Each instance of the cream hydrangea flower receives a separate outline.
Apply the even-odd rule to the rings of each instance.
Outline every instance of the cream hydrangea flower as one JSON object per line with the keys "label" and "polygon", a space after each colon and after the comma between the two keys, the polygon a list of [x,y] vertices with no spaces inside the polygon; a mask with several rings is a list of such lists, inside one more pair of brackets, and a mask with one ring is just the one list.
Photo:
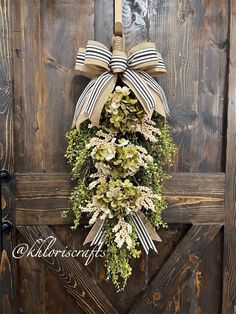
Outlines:
{"label": "cream hydrangea flower", "polygon": [[124,96],[128,96],[130,93],[130,89],[128,87],[124,86],[125,87],[122,87],[121,91]]}
{"label": "cream hydrangea flower", "polygon": [[116,86],[115,91],[115,92],[120,93],[122,92],[122,87],[120,86]]}
{"label": "cream hydrangea flower", "polygon": [[120,93],[125,96],[128,96],[130,93],[130,89],[126,86],[120,87],[122,86],[116,86],[115,91],[116,93]]}

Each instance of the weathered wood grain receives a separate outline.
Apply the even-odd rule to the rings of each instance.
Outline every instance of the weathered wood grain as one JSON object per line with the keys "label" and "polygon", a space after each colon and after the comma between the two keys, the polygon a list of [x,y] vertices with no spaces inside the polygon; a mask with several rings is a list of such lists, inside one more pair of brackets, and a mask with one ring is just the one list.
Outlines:
{"label": "weathered wood grain", "polygon": [[[200,314],[221,314],[222,294],[222,275],[220,271],[215,271],[218,269],[222,269],[222,240],[223,230],[220,230],[205,251],[199,258],[198,262],[194,264],[189,275],[183,281],[181,280],[177,281],[173,289],[173,291],[168,298],[167,303],[162,299],[162,303],[166,303],[162,310],[158,307],[155,313],[162,314],[176,314],[180,313],[187,314],[193,313]],[[165,241],[169,239],[168,238],[173,240],[177,236],[175,243],[176,244],[181,240],[176,233],[175,229],[171,229],[168,233],[164,231],[161,235],[165,242],[164,245],[168,247],[169,243]],[[156,256],[156,263],[158,264],[162,258],[162,251],[159,252],[161,253]],[[155,276],[161,268],[159,267],[154,274]],[[162,243],[161,242],[158,246],[159,251]],[[165,264],[162,262],[161,267]],[[182,235],[181,239],[183,239]],[[170,252],[169,256],[171,256]]]}
{"label": "weathered wood grain", "polygon": [[[87,247],[82,247],[84,242],[87,230],[81,228],[80,232],[73,231],[67,226],[60,225],[58,226],[51,226],[51,228],[57,237],[70,248],[75,249],[81,248],[82,249],[87,249]],[[57,293],[50,293],[50,302],[52,307],[55,302],[56,304],[59,295],[63,294],[63,288],[60,283],[58,279],[48,270],[49,275],[48,278],[48,290],[53,289],[54,285],[56,286]],[[66,298],[68,306],[67,309],[68,314],[81,314],[86,313],[78,305],[75,299],[71,296],[68,297],[64,290],[64,298]],[[96,261],[92,261],[86,268],[90,275],[96,280],[96,272],[94,267],[92,266],[97,262],[97,258]],[[81,256],[77,258],[78,263],[84,264],[86,259]]]}
{"label": "weathered wood grain", "polygon": [[[222,294],[222,273],[216,270],[222,269],[223,261],[222,263],[223,234],[223,230],[220,230],[205,251],[199,258],[197,263],[192,267],[191,272],[186,278],[186,280],[181,280],[177,281],[173,289],[173,293],[171,293],[163,309],[157,308],[155,313],[162,314],[176,314],[180,313],[187,314],[191,313],[204,314],[221,314]],[[176,229],[168,227],[170,229],[167,233],[164,229],[160,235],[164,242],[158,244],[158,249],[160,254],[156,255],[155,260],[152,255],[150,259],[156,261],[157,267],[155,272],[153,268],[154,276],[155,276],[167,260],[162,261],[163,253],[162,249],[167,249],[169,245],[173,245],[175,240],[175,247],[184,236],[183,233],[180,239]],[[147,311],[143,313],[150,313]],[[171,256],[171,253],[167,256]],[[169,239],[171,240],[169,244]]]}
{"label": "weathered wood grain", "polygon": [[0,256],[0,286],[1,306],[0,304],[1,313],[6,314],[11,313],[15,313],[15,295],[14,293],[15,287],[13,284],[13,271],[10,256],[10,254],[4,249]]}
{"label": "weathered wood grain", "polygon": [[[17,278],[15,278],[15,285],[17,288],[17,313],[31,313],[33,308],[34,314],[40,314],[45,313],[45,307],[47,295],[47,292],[45,288],[45,266],[39,263],[35,258],[30,257],[28,258],[23,258],[18,260],[17,267]],[[25,242],[25,239],[21,236],[18,235],[18,242],[17,244]]]}
{"label": "weathered wood grain", "polygon": [[225,205],[225,216],[224,239],[224,270],[223,277],[224,275],[223,294],[223,308],[222,310],[223,314],[235,314],[236,310],[236,87],[236,40],[235,36],[236,20],[236,2],[232,0],[230,2],[230,40],[229,63],[229,74],[228,97],[228,112],[227,135],[226,167],[226,182]]}
{"label": "weathered wood grain", "polygon": [[159,242],[157,246],[158,252],[158,254],[155,254],[155,253],[151,251],[149,255],[148,266],[148,278],[147,282],[149,282],[153,276],[155,276],[157,273],[163,266],[173,250],[181,239],[185,236],[186,232],[188,232],[189,228],[189,225],[175,224],[170,224],[167,229],[162,228],[158,230],[158,234],[162,240],[162,242]]}
{"label": "weathered wood grain", "polygon": [[217,270],[223,269],[223,261],[222,257],[223,247],[223,227],[213,240],[199,261],[199,265],[196,265],[195,271],[191,275],[190,280],[185,284],[186,289],[182,293],[179,300],[181,305],[185,299],[186,294],[187,290],[191,290],[189,301],[189,305],[190,311],[203,314],[205,313],[207,309],[210,309],[212,313],[221,313],[222,299],[222,272]]}
{"label": "weathered wood grain", "polygon": [[[167,181],[164,192],[170,207],[163,214],[164,219],[169,223],[218,223],[222,224],[224,220],[224,174],[202,174],[174,173],[172,179]],[[72,185],[68,174],[16,174],[16,225],[37,225],[50,223],[51,224],[67,224],[72,222],[72,216],[65,220],[61,216],[61,210],[69,206],[68,199],[69,194],[72,189]]]}
{"label": "weathered wood grain", "polygon": [[15,149],[16,171],[33,171],[44,172],[55,171],[64,172],[69,170],[64,157],[66,145],[65,133],[70,129],[75,105],[80,95],[89,81],[77,73],[74,67],[77,52],[79,47],[86,44],[87,40],[94,37],[94,0],[82,1],[64,0],[63,2],[57,1],[43,1],[14,1],[15,24],[14,29],[14,54],[15,118]]}
{"label": "weathered wood grain", "polygon": [[184,282],[188,276],[190,276],[202,255],[204,251],[214,238],[220,229],[220,225],[206,225],[204,226],[192,226],[187,234],[179,243],[173,251],[171,255],[157,275],[153,278],[143,294],[136,300],[129,313],[163,313],[168,305],[168,299],[172,297],[176,290],[176,287]]}
{"label": "weathered wood grain", "polygon": [[43,265],[45,268],[45,292],[46,290],[45,297],[45,313],[49,313],[68,314],[82,314],[86,313],[86,312],[82,310],[80,306],[76,303],[75,299],[66,293],[65,289],[61,283],[58,279],[48,268]]}
{"label": "weathered wood grain", "polygon": [[171,114],[169,121],[174,139],[178,149],[175,159],[174,167],[175,171],[192,172],[217,172],[224,171],[225,152],[224,123],[224,107],[227,101],[226,87],[227,81],[228,22],[228,1],[223,0],[199,1],[180,0],[176,1],[169,0],[161,1],[150,0],[148,8],[149,13],[149,29],[150,41],[155,41],[158,49],[162,54],[168,70],[167,74],[159,77],[158,81],[165,91],[170,108]]}
{"label": "weathered wood grain", "polygon": [[[11,15],[12,1],[2,0],[0,2],[0,169],[6,168],[11,173],[13,173],[14,165],[14,153],[13,130],[13,102],[12,69],[12,47],[11,43],[12,35],[11,31],[12,31],[11,25],[12,19]],[[12,313],[16,313],[15,303],[16,303],[14,280],[15,274],[15,264],[11,254],[12,247],[14,244],[14,229],[10,233],[4,232],[3,237],[4,251],[0,255],[0,312],[4,314]],[[3,184],[3,194],[6,201],[5,207],[3,213],[4,218],[14,222],[14,214],[13,205],[14,201],[13,188],[13,183]]]}
{"label": "weathered wood grain", "polygon": [[164,220],[168,221],[168,223],[178,223],[176,222],[185,223],[202,224],[219,223],[223,223],[224,219],[224,175],[223,173],[216,174],[196,173],[198,174],[186,173],[175,173],[172,179],[168,180],[164,190],[164,194],[167,198],[168,206],[167,210],[164,211],[163,216]]}
{"label": "weathered wood grain", "polygon": [[113,20],[114,14],[114,10],[113,1],[107,0],[101,0],[97,1],[94,1],[94,11],[95,9],[94,17],[94,35],[95,39],[110,48],[112,43],[112,38],[114,25]]}
{"label": "weathered wood grain", "polygon": [[[57,277],[63,285],[68,293],[76,299],[76,301],[86,313],[106,313],[108,314],[117,313],[106,297],[97,286],[94,280],[89,275],[86,269],[86,267],[81,264],[74,258],[64,258],[60,255],[49,257],[44,255],[38,259],[44,261],[47,266]],[[37,242],[38,239],[45,239],[50,236],[56,237],[52,230],[46,226],[17,226],[18,230],[24,237],[30,246],[34,245],[38,250],[41,246]],[[57,240],[51,248],[53,249],[62,251],[66,249],[58,237]]]}

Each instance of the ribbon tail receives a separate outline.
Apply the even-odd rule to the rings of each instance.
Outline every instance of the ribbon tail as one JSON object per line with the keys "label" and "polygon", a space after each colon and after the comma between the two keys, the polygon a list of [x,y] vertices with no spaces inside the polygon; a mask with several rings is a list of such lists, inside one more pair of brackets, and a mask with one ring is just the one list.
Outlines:
{"label": "ribbon tail", "polygon": [[89,96],[86,100],[82,110],[79,115],[83,115],[85,113],[87,114],[91,121],[94,126],[98,126],[102,109],[107,100],[107,98],[108,94],[112,91],[116,83],[117,77],[118,76],[110,72],[105,72],[95,80],[94,84],[89,92]]}
{"label": "ribbon tail", "polygon": [[157,254],[157,250],[151,236],[148,231],[145,225],[139,215],[135,214],[131,216],[131,219],[134,225],[137,232],[138,237],[147,255],[149,251],[149,249],[150,249],[154,250]]}
{"label": "ribbon tail", "polygon": [[153,112],[155,108],[155,99],[149,89],[149,88],[143,78],[136,72],[132,70],[128,69],[122,74],[121,78],[124,83],[132,90],[140,102],[150,119],[151,117]]}
{"label": "ribbon tail", "polygon": [[102,230],[102,229],[104,222],[105,221],[103,221],[99,219],[98,219],[88,234],[85,240],[84,241],[83,245],[84,245],[91,242],[93,243],[97,241],[98,239],[99,241],[99,236]]}
{"label": "ribbon tail", "polygon": [[143,213],[144,212],[138,212],[138,215],[144,224],[148,232],[152,239],[153,240],[158,242],[162,242],[162,240],[159,235],[158,235],[156,231],[149,221],[147,219]]}
{"label": "ribbon tail", "polygon": [[149,249],[148,243],[147,242],[145,238],[144,238],[139,226],[135,218],[134,219],[134,215],[130,215],[132,216],[130,218],[132,222],[135,227],[138,237],[147,255],[148,255]]}
{"label": "ribbon tail", "polygon": [[76,124],[78,117],[80,114],[82,110],[84,103],[90,92],[95,82],[95,80],[91,80],[93,81],[90,81],[88,85],[87,85],[85,89],[79,98],[76,105],[74,114],[73,121],[72,125],[74,126]]}
{"label": "ribbon tail", "polygon": [[92,125],[97,126],[99,126],[101,114],[103,108],[108,99],[109,94],[114,90],[117,80],[117,75],[115,74],[113,74],[111,78],[107,81],[102,89],[94,107],[94,109],[91,114],[90,117],[90,119],[92,123]]}
{"label": "ribbon tail", "polygon": [[157,94],[161,101],[161,106],[160,108],[160,104],[158,104],[159,106],[156,108],[159,113],[161,114],[162,113],[158,111],[162,111],[163,113],[163,109],[161,107],[164,107],[164,115],[165,113],[169,116],[170,116],[170,112],[165,94],[165,93],[161,87],[156,81],[156,80],[147,73],[143,71],[139,71],[139,73],[143,78],[150,88]]}
{"label": "ribbon tail", "polygon": [[134,216],[140,228],[140,229],[148,244],[150,249],[153,249],[157,254],[157,250],[153,241],[145,226],[143,222],[137,214],[134,215],[136,216]]}

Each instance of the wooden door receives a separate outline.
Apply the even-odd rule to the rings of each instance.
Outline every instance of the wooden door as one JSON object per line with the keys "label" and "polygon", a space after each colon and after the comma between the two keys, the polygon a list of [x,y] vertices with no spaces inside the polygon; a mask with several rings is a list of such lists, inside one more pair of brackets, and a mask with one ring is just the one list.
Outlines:
{"label": "wooden door", "polygon": [[70,229],[71,217],[65,221],[60,215],[61,209],[66,207],[71,185],[69,178],[69,168],[64,157],[66,146],[65,132],[70,128],[75,103],[88,81],[73,69],[78,47],[85,45],[88,39],[96,39],[110,47],[113,30],[113,0],[19,0],[1,0],[0,89],[0,152],[1,168],[9,169],[14,179],[3,186],[5,203],[3,216],[13,221],[14,227],[12,231],[4,234],[4,250],[1,255],[0,270],[0,291],[1,313],[53,314],[94,313],[174,313],[231,314],[236,313],[236,274],[235,269],[236,253],[235,204],[236,144],[236,97],[235,93],[236,71],[236,42],[233,30],[236,26],[236,2],[224,0],[175,0],[125,0],[123,4],[123,20],[125,28],[126,47],[148,40],[155,41],[168,67],[168,74],[159,79],[166,92],[171,111],[170,127],[178,150],[176,155],[172,179],[166,184],[165,191],[169,205],[163,216],[169,225],[169,229],[160,231],[163,242],[158,245],[159,255],[151,254],[133,262],[133,274],[125,291],[117,294],[113,286],[107,282],[103,262],[97,259],[84,268],[84,258],[40,258],[26,257],[19,259],[12,258],[12,249],[19,243],[33,244],[36,239],[53,235],[58,238],[54,248],[81,248],[87,230],[80,228],[75,232]]}

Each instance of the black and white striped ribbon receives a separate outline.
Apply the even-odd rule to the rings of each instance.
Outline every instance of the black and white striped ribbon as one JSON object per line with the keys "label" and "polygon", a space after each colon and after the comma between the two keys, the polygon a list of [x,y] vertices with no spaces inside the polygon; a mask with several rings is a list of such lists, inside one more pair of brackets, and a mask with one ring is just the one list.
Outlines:
{"label": "black and white striped ribbon", "polygon": [[133,86],[135,87],[139,94],[140,94],[147,104],[148,108],[151,110],[155,108],[155,100],[154,98],[146,86],[141,82],[140,78],[135,71],[133,71],[129,69],[126,70],[126,71],[122,73],[122,77],[123,76],[130,81]]}
{"label": "black and white striped ribbon", "polygon": [[119,67],[125,71],[127,66],[131,69],[136,66],[148,62],[152,61],[157,62],[157,68],[166,69],[165,65],[161,56],[157,54],[156,48],[145,48],[141,50],[135,52],[127,59],[127,57],[113,54],[107,49],[91,44],[87,44],[85,52],[80,51],[77,53],[76,62],[77,65],[84,65],[84,63],[86,58],[93,59],[104,62],[112,69],[116,68],[120,68]]}
{"label": "black and white striped ribbon", "polygon": [[109,66],[110,66],[110,62],[111,60],[112,54],[109,50],[95,45],[90,44],[86,46],[85,58],[93,59],[104,62]]}
{"label": "black and white striped ribbon", "polygon": [[164,108],[167,114],[169,114],[169,110],[166,98],[164,92],[158,83],[147,73],[141,70],[138,71],[134,69],[139,65],[146,64],[150,61],[156,61],[157,68],[165,69],[164,63],[161,57],[157,53],[156,48],[144,48],[133,53],[128,59],[124,56],[113,54],[107,49],[93,44],[88,44],[84,53],[82,50],[78,52],[76,60],[76,65],[81,66],[86,65],[86,58],[96,60],[101,63],[100,65],[104,70],[105,72],[101,74],[98,78],[90,82],[80,97],[76,105],[73,121],[74,126],[80,115],[87,114],[90,119],[100,95],[104,88],[112,78],[114,74],[113,72],[121,72],[121,80],[123,76],[127,80],[128,80],[145,102],[148,112],[147,113],[152,113],[156,106],[155,99],[152,94],[150,88],[159,95],[163,103]]}
{"label": "black and white striped ribbon", "polygon": [[147,254],[148,254],[150,249],[153,249],[157,254],[157,250],[154,243],[143,222],[140,217],[136,214],[130,216],[131,220],[133,223],[136,229],[138,237],[146,253]]}
{"label": "black and white striped ribbon", "polygon": [[103,238],[103,229],[104,221],[103,221],[98,230],[91,243],[90,246],[97,245],[99,243],[101,243],[101,239]]}
{"label": "black and white striped ribbon", "polygon": [[168,105],[166,97],[164,92],[160,85],[156,82],[156,80],[147,73],[144,71],[139,71],[139,73],[143,78],[148,85],[159,95],[162,101],[165,111],[168,115],[170,115],[170,111]]}
{"label": "black and white striped ribbon", "polygon": [[95,80],[95,83],[92,88],[89,96],[87,104],[85,110],[85,112],[89,114],[90,117],[94,109],[96,103],[98,99],[101,92],[106,85],[113,76],[113,73],[111,72],[106,72],[102,74]]}
{"label": "black and white striped ribbon", "polygon": [[129,57],[128,62],[129,67],[135,66],[140,64],[152,61],[154,61],[158,62],[158,60],[157,53],[155,48],[145,48],[147,49],[143,49],[140,51],[135,52]]}
{"label": "black and white striped ribbon", "polygon": [[85,59],[85,53],[80,51],[77,53],[76,61],[76,65],[84,65]]}
{"label": "black and white striped ribbon", "polygon": [[166,70],[166,67],[163,60],[161,56],[158,56],[158,64],[157,68],[161,68]]}
{"label": "black and white striped ribbon", "polygon": [[[148,254],[150,249],[154,250],[157,254],[157,250],[153,241],[148,231],[140,217],[136,214],[132,214],[134,215],[130,215],[131,222],[132,222],[136,230],[139,239],[142,246],[143,246],[144,250],[148,256]],[[94,237],[90,245],[91,246],[95,246],[95,245],[104,243],[105,237],[103,229],[104,222],[103,222]]]}
{"label": "black and white striped ribbon", "polygon": [[91,92],[92,88],[94,85],[96,80],[93,80],[89,82],[89,83],[84,90],[77,102],[75,109],[73,120],[73,125],[77,124],[76,123],[77,118],[79,115],[82,109],[84,101],[85,101],[87,95]]}

